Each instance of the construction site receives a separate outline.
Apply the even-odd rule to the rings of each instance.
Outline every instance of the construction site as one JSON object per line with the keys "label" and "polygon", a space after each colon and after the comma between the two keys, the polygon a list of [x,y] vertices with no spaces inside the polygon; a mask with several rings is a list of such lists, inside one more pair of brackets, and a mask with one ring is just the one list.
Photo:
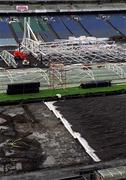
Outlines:
{"label": "construction site", "polygon": [[[16,0],[12,1],[8,0],[4,2],[0,0],[0,94],[0,179],[3,180],[101,180],[117,180],[126,179],[126,154],[125,150],[126,144],[125,122],[126,118],[126,46],[126,1],[108,1],[86,0],[51,1],[32,1],[34,0],[24,1]],[[30,91],[33,87],[31,86],[36,86],[36,92]],[[107,87],[102,85],[107,83]],[[22,91],[19,90],[23,87]]]}

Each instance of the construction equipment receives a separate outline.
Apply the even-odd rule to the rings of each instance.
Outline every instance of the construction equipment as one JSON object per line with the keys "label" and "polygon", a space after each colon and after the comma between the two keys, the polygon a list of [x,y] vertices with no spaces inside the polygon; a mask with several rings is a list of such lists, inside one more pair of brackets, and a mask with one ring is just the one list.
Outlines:
{"label": "construction equipment", "polygon": [[28,55],[22,51],[18,50],[15,50],[13,53],[14,58],[16,61],[21,60],[23,65],[29,65]]}

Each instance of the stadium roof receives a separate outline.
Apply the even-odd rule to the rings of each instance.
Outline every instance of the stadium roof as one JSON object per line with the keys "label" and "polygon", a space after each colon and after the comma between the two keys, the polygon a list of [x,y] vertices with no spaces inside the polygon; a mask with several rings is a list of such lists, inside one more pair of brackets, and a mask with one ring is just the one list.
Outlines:
{"label": "stadium roof", "polygon": [[0,9],[0,13],[3,14],[13,13],[18,14],[25,13],[29,14],[30,13],[44,13],[42,14],[51,13],[64,13],[69,12],[67,13],[76,12],[103,12],[108,11],[106,12],[117,11],[125,11],[126,9],[126,3],[106,3],[102,4],[92,3],[93,4],[89,3],[88,4],[80,3],[61,3],[57,2],[56,4],[54,3],[39,3],[31,4],[27,3],[23,4],[19,3],[15,4],[3,4],[1,0]]}
{"label": "stadium roof", "polygon": [[15,2],[13,3],[18,2],[34,2],[32,3],[41,2],[77,2],[78,3],[79,2],[92,3],[92,2],[97,3],[113,3],[111,2],[115,3],[114,2],[120,3],[121,2],[125,3],[126,1],[126,0],[118,1],[120,0],[0,0],[0,2],[4,2],[2,3],[7,2],[13,2],[11,3]]}
{"label": "stadium roof", "polygon": [[[65,12],[94,12],[99,11],[97,12],[106,11],[117,11],[126,10],[126,0],[118,1],[120,0],[0,0],[0,13],[5,13],[3,14],[10,13],[17,13],[15,14],[22,13],[55,13],[60,12],[58,13]],[[20,6],[18,9],[17,6]],[[24,7],[21,7],[22,6]],[[26,6],[28,7],[25,7]]]}

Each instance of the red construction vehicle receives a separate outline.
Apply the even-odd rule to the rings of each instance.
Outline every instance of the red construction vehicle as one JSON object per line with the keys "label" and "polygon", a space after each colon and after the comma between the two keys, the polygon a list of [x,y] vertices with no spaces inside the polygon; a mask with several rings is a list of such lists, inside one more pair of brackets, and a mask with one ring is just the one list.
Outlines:
{"label": "red construction vehicle", "polygon": [[25,53],[21,51],[17,50],[16,49],[13,53],[13,55],[16,61],[17,60],[21,60],[23,65],[28,65],[29,64],[28,55]]}
{"label": "red construction vehicle", "polygon": [[28,59],[27,53],[26,55],[24,52],[17,50],[16,49],[13,53],[14,58],[16,59],[23,60],[21,61],[26,60]]}

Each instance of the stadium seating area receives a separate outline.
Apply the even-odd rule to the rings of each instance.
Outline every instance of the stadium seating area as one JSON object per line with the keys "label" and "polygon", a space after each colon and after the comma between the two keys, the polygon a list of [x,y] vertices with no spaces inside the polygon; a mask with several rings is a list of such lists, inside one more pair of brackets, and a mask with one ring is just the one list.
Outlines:
{"label": "stadium seating area", "polygon": [[114,36],[119,35],[119,32],[114,29],[106,20],[102,19],[101,20],[102,16],[101,18],[94,15],[90,15],[86,16],[82,15],[81,17],[80,15],[80,22],[84,28],[86,28],[89,33],[94,36],[98,38],[103,37],[110,37]]}
{"label": "stadium seating area", "polygon": [[8,23],[3,19],[3,21],[0,21],[0,45],[5,45],[3,44],[12,45],[16,45],[16,41],[15,40],[12,32]]}
{"label": "stadium seating area", "polygon": [[[45,42],[50,42],[55,40],[56,39],[67,39],[71,36],[79,37],[80,36],[94,36],[100,38],[104,38],[108,37],[109,38],[115,36],[122,35],[126,35],[126,15],[124,14],[115,14],[107,15],[93,14],[95,15],[89,14],[86,14],[82,15],[74,15],[64,16],[66,15],[61,16],[55,15],[57,16],[43,16],[35,17],[32,16],[30,20],[30,25],[37,38]],[[5,46],[7,42],[7,45],[12,44],[10,45],[15,44],[22,41],[23,35],[23,17],[2,17],[0,20],[0,45],[5,44]]]}
{"label": "stadium seating area", "polygon": [[117,15],[115,14],[111,16],[109,20],[112,25],[113,26],[119,30],[121,34],[122,33],[124,35],[126,35],[126,29],[125,31],[126,27],[126,16],[122,14],[123,15]]}

